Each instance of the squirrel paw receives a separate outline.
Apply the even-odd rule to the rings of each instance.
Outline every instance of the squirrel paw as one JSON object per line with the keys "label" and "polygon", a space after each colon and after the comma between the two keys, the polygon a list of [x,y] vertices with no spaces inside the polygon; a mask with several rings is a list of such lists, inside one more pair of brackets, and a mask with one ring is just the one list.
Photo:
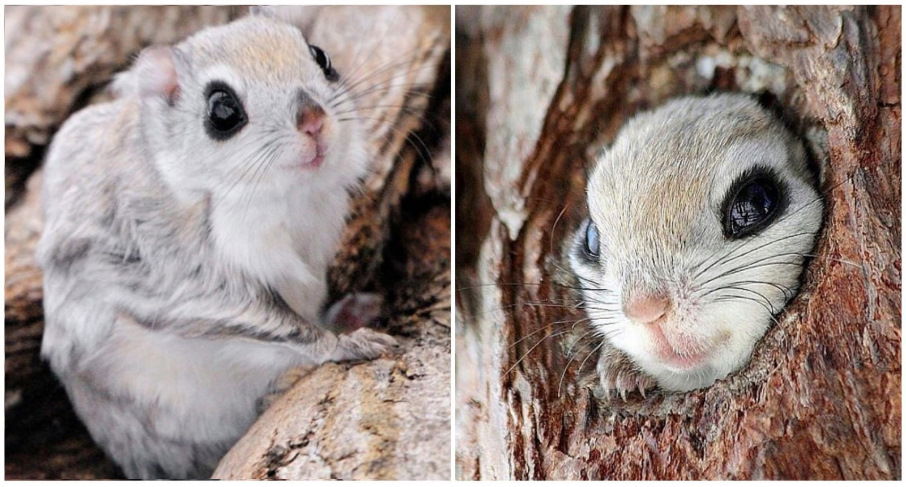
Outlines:
{"label": "squirrel paw", "polygon": [[627,357],[621,356],[615,360],[613,356],[601,355],[596,368],[605,400],[610,400],[619,397],[625,402],[628,393],[637,391],[646,398],[646,391],[655,388],[657,384],[653,379],[639,371],[635,365],[631,363]]}
{"label": "squirrel paw", "polygon": [[383,303],[383,296],[373,293],[349,293],[329,307],[325,315],[325,321],[339,331],[353,331],[370,325],[380,317]]}
{"label": "squirrel paw", "polygon": [[392,350],[398,343],[396,339],[387,334],[379,332],[369,328],[359,328],[351,333],[339,335],[334,361],[365,360],[370,360],[378,357]]}

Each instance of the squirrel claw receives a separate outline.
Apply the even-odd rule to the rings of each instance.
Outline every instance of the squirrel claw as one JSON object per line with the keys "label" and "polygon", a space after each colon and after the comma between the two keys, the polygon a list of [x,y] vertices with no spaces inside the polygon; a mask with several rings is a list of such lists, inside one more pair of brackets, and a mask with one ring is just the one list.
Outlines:
{"label": "squirrel claw", "polygon": [[379,332],[369,328],[360,328],[351,333],[339,335],[334,361],[365,360],[370,360],[378,357],[390,351],[398,345],[398,341],[393,337],[387,334]]}
{"label": "squirrel claw", "polygon": [[619,397],[625,402],[630,393],[637,391],[641,394],[643,398],[647,398],[646,391],[657,386],[655,381],[639,371],[630,363],[613,363],[603,357],[598,363],[597,370],[604,400],[609,401],[613,398]]}

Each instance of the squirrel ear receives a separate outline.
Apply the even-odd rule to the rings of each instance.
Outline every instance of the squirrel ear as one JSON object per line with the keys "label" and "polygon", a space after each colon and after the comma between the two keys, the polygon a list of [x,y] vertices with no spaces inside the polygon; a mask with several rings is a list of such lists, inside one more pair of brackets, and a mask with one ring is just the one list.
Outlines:
{"label": "squirrel ear", "polygon": [[132,94],[141,97],[162,97],[171,105],[179,95],[179,83],[175,57],[176,53],[174,48],[165,46],[153,46],[145,49],[141,52],[130,70],[117,76],[113,86],[115,92],[121,96]]}
{"label": "squirrel ear", "polygon": [[258,16],[268,18],[294,26],[302,30],[309,25],[318,12],[318,7],[306,6],[254,6],[249,9],[249,16]]}

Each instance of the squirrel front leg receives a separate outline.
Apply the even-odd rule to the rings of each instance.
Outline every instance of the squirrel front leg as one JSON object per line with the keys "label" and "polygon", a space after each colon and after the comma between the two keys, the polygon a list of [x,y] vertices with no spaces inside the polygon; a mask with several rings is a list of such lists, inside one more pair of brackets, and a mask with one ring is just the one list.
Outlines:
{"label": "squirrel front leg", "polygon": [[367,328],[360,328],[348,334],[337,334],[318,324],[311,323],[294,312],[275,294],[267,292],[264,296],[242,299],[227,303],[212,296],[193,296],[191,301],[158,307],[153,314],[142,316],[141,310],[134,310],[133,315],[138,322],[151,329],[164,329],[187,338],[231,339],[236,338],[252,340],[287,347],[304,354],[317,363],[332,361],[365,360],[374,358],[386,352],[396,344],[396,340],[389,335]]}

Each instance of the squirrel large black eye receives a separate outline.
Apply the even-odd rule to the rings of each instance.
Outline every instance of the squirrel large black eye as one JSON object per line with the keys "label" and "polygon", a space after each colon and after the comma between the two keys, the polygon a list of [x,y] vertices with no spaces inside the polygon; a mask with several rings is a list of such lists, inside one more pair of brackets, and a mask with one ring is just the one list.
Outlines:
{"label": "squirrel large black eye", "polygon": [[586,224],[584,246],[584,250],[588,256],[598,258],[600,246],[599,239],[599,233],[595,224],[589,219]]}
{"label": "squirrel large black eye", "polygon": [[206,90],[207,104],[207,109],[205,127],[209,136],[216,140],[226,140],[243,128],[247,122],[247,118],[241,103],[232,89],[223,82],[212,82]]}
{"label": "squirrel large black eye", "polygon": [[746,174],[735,182],[728,193],[723,206],[723,227],[725,238],[736,239],[752,235],[762,230],[774,222],[781,212],[785,202],[784,188],[772,171],[756,170]]}
{"label": "squirrel large black eye", "polygon": [[309,45],[309,49],[312,56],[316,62],[320,67],[328,80],[332,82],[339,80],[339,75],[332,65],[329,57],[320,47],[313,45]]}

